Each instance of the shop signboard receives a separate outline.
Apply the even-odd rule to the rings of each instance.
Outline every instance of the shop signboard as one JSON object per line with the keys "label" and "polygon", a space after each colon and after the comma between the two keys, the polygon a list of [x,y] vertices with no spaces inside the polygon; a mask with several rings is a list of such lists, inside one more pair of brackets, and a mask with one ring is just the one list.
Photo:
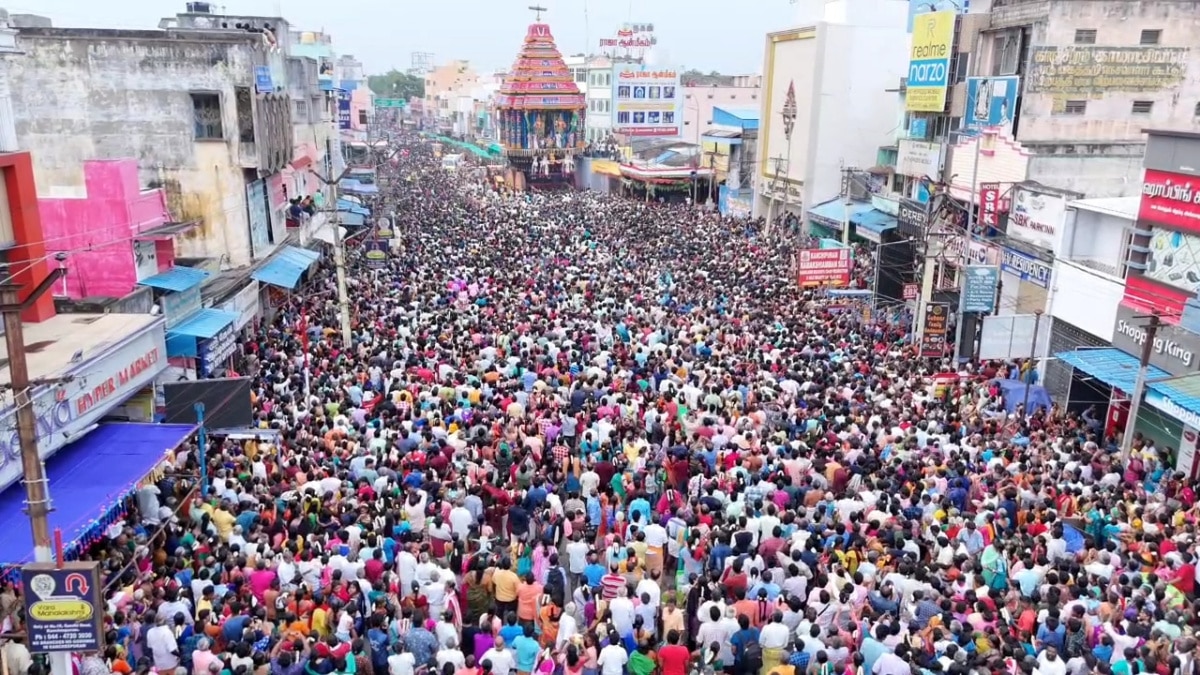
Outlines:
{"label": "shop signboard", "polygon": [[1197,445],[1200,440],[1200,433],[1195,426],[1185,423],[1179,444],[1179,451],[1174,470],[1183,472],[1186,480],[1191,482],[1196,480],[1198,466],[1196,460]]}
{"label": "shop signboard", "polygon": [[1192,411],[1182,406],[1168,396],[1152,387],[1148,387],[1145,400],[1148,405],[1193,428],[1200,428],[1200,413]]}
{"label": "shop signboard", "polygon": [[958,13],[952,11],[940,11],[917,15],[914,20],[912,35],[910,58],[905,97],[907,110],[911,112],[941,112],[945,109],[956,18]]}
{"label": "shop signboard", "polygon": [[982,225],[989,228],[997,228],[999,224],[999,217],[1002,212],[1001,203],[1001,191],[999,183],[989,182],[979,184],[980,206],[980,220]]}
{"label": "shop signboard", "polygon": [[[129,338],[122,344],[107,352],[99,354],[85,354],[85,360],[67,372],[71,379],[58,385],[38,387],[32,394],[39,454],[44,461],[127,398],[152,382],[167,366],[164,322],[157,322],[149,328]],[[22,473],[15,407],[0,412],[0,490],[19,480]]]}
{"label": "shop signboard", "polygon": [[271,248],[270,240],[271,224],[267,203],[267,188],[265,180],[259,179],[246,185],[246,199],[251,238],[251,252],[253,257],[258,258],[266,254]]}
{"label": "shop signboard", "polygon": [[373,105],[377,108],[406,108],[406,100],[402,98],[376,98]]}
{"label": "shop signboard", "polygon": [[962,267],[968,265],[993,265],[997,263],[996,247],[964,236],[955,236],[947,239],[944,248],[944,258],[951,264],[957,267]]}
{"label": "shop signboard", "polygon": [[60,566],[53,563],[35,563],[22,566],[20,574],[23,588],[28,648],[31,653],[100,652],[104,645],[104,604],[98,562],[64,562]]}
{"label": "shop signboard", "polygon": [[1018,277],[1023,281],[1027,281],[1043,288],[1049,289],[1053,269],[1051,265],[1014,249],[1003,247],[1001,251],[1001,268],[1004,272]]}
{"label": "shop signboard", "polygon": [[389,241],[395,237],[392,222],[392,217],[385,217],[380,218],[380,219],[376,226],[376,238],[387,241]]}
{"label": "shop signboard", "polygon": [[1061,195],[1036,191],[1021,186],[1014,190],[1013,204],[1006,231],[1007,235],[1014,238],[1054,252],[1059,231],[1064,219],[1066,208],[1066,198]]}
{"label": "shop signboard", "polygon": [[1150,222],[1189,232],[1200,232],[1200,179],[1180,174],[1150,169],[1146,169],[1143,181],[1142,192],[1139,209],[1139,219]]}
{"label": "shop signboard", "polygon": [[996,294],[1000,271],[998,267],[992,266],[971,265],[966,268],[963,284],[961,312],[991,313],[995,310]]}
{"label": "shop signboard", "polygon": [[942,145],[938,143],[907,139],[901,139],[898,144],[897,173],[911,177],[936,179],[941,173],[941,163]]}
{"label": "shop signboard", "polygon": [[925,306],[924,314],[922,318],[922,328],[920,346],[920,354],[924,357],[941,357],[945,355],[948,349],[949,313],[949,305],[941,303],[930,303]]}
{"label": "shop signboard", "polygon": [[390,242],[380,239],[372,239],[365,242],[365,251],[364,255],[367,267],[373,269],[381,269],[386,267]]}
{"label": "shop signboard", "polygon": [[967,77],[966,105],[960,131],[974,135],[979,133],[984,129],[997,129],[1006,130],[1011,123],[1016,110],[1016,103],[1019,87],[1019,76],[995,76],[991,77]]}
{"label": "shop signboard", "polygon": [[679,71],[675,69],[632,64],[618,64],[613,68],[612,87],[614,133],[637,137],[679,137],[682,133],[682,115],[683,95]]}
{"label": "shop signboard", "polygon": [[849,284],[853,262],[851,249],[844,247],[833,249],[802,249],[797,256],[797,271],[799,284],[804,287],[821,286],[844,286]]}
{"label": "shop signboard", "polygon": [[[1162,325],[1156,333],[1151,351],[1150,364],[1163,369],[1172,375],[1183,375],[1200,371],[1200,336],[1177,326]],[[1148,338],[1147,324],[1149,319],[1144,318],[1134,309],[1124,304],[1119,304],[1111,342],[1113,346],[1139,358],[1142,352],[1142,348]]]}
{"label": "shop signboard", "polygon": [[262,94],[274,93],[275,89],[272,76],[271,71],[269,66],[255,66],[255,82],[257,93]]}
{"label": "shop signboard", "polygon": [[897,213],[898,229],[901,234],[912,237],[924,237],[929,218],[927,204],[911,199],[900,199],[898,206]]}
{"label": "shop signboard", "polygon": [[199,341],[197,347],[198,370],[205,377],[211,376],[216,369],[224,365],[233,355],[237,348],[236,329],[234,324],[230,323],[222,328],[213,338]]}
{"label": "shop signboard", "polygon": [[221,310],[232,313],[237,314],[239,318],[234,325],[235,329],[239,330],[254,321],[261,314],[260,286],[258,281],[252,280],[249,285],[228,301],[221,306]]}
{"label": "shop signboard", "polygon": [[343,89],[337,90],[337,102],[338,124],[340,130],[348,130],[352,128],[351,109],[351,93]]}
{"label": "shop signboard", "polygon": [[902,299],[905,301],[912,301],[917,299],[920,294],[920,288],[919,284],[913,283],[907,283],[903,285],[902,294]]}
{"label": "shop signboard", "polygon": [[201,288],[197,286],[186,290],[166,293],[160,299],[159,304],[166,321],[166,327],[170,329],[180,324],[188,317],[201,308]]}

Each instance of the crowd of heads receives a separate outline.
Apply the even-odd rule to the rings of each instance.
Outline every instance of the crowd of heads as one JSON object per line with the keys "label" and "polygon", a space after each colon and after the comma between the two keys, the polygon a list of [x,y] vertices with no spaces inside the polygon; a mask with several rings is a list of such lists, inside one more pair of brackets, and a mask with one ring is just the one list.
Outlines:
{"label": "crowd of heads", "polygon": [[[1195,673],[1196,499],[1166,448],[1140,436],[1127,463],[1095,417],[1058,408],[1011,412],[993,379],[1028,376],[1017,364],[979,364],[939,389],[933,377],[954,372],[945,360],[920,358],[904,322],[851,310],[795,282],[794,253],[807,243],[790,229],[728,218],[704,208],[589,193],[510,194],[469,173],[444,172],[422,138],[403,136],[406,151],[381,167],[374,217],[390,217],[395,235],[386,261],[368,260],[351,236],[347,269],[352,342],[344,342],[333,264],[324,264],[245,338],[240,372],[251,377],[257,436],[213,442],[204,458],[185,445],[162,483],[139,492],[136,509],[88,555],[103,560],[107,581],[106,651],[76,660],[83,675],[133,671],[231,675],[597,674],[890,675],[901,673]],[[0,620],[19,630],[23,615],[12,589],[0,594]],[[208,462],[208,496],[183,500],[199,461]],[[38,673],[17,639],[4,648],[11,668]],[[871,276],[871,249],[861,247],[853,284],[865,287]]]}

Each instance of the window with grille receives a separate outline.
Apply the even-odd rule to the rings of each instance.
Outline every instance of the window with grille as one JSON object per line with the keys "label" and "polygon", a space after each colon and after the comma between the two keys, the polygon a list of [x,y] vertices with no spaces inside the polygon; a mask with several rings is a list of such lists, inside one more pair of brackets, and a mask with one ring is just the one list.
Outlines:
{"label": "window with grille", "polygon": [[[992,75],[1012,75],[1018,73],[1021,57],[1022,33],[1018,30],[1009,30],[995,35],[993,39],[992,70]],[[965,66],[968,59],[964,58],[962,60]]]}
{"label": "window with grille", "polygon": [[1151,113],[1153,106],[1153,101],[1148,101],[1141,100],[1132,102],[1131,110],[1132,114],[1147,115]]}
{"label": "window with grille", "polygon": [[1087,45],[1096,44],[1097,36],[1097,29],[1077,29],[1075,32],[1074,43],[1080,45]]}
{"label": "window with grille", "polygon": [[1160,43],[1162,30],[1158,29],[1147,29],[1141,31],[1139,45],[1156,45]]}
{"label": "window with grille", "polygon": [[196,140],[224,140],[221,113],[220,98],[219,94],[205,93],[193,93],[191,96],[193,107],[194,135]]}
{"label": "window with grille", "polygon": [[297,123],[309,123],[308,110],[308,102],[304,100],[295,100],[293,103],[293,115]]}
{"label": "window with grille", "polygon": [[1069,100],[1064,103],[1063,114],[1072,115],[1081,115],[1086,113],[1087,104],[1086,100]]}

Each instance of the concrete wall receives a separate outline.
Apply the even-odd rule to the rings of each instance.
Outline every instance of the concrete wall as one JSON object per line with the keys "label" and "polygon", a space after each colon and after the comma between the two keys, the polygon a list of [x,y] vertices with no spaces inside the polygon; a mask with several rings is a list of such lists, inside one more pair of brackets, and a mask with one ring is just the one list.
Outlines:
{"label": "concrete wall", "polygon": [[[814,117],[819,116],[815,109],[817,71],[820,67],[816,26],[769,34],[765,42],[764,80],[760,111],[759,152],[757,174],[757,191],[760,196],[756,201],[755,216],[766,216],[771,199],[763,196],[769,191],[782,192],[785,184],[802,191],[807,178],[805,161],[811,141],[810,128]],[[790,143],[786,138],[781,112],[790,86],[794,89],[797,111]],[[793,211],[802,206],[796,203]]]}
{"label": "concrete wall", "polygon": [[[888,93],[907,71],[908,38],[903,26],[907,8],[902,2],[880,1],[854,3],[860,10],[865,4],[877,5],[867,17],[853,15],[858,24],[826,23],[817,36],[822,57],[814,103],[817,111],[812,120],[809,134],[813,148],[807,158],[805,194],[806,209],[839,195],[841,187],[841,167],[869,168],[876,163],[879,147],[894,143],[899,101],[893,93]],[[861,49],[864,44],[871,45],[871,49]]]}
{"label": "concrete wall", "polygon": [[[1023,91],[1022,112],[1018,133],[1018,141],[1143,141],[1143,128],[1200,129],[1195,113],[1200,94],[1200,49],[1196,48],[1195,36],[1200,29],[1200,9],[1195,2],[1168,1],[1128,2],[1060,0],[1049,3],[1045,21],[1035,24]],[[1071,66],[1100,69],[1096,77],[1066,77]],[[1096,30],[1095,44],[1075,44],[1077,29]],[[1124,66],[1124,85],[1104,80],[1105,68],[1115,69]],[[1142,46],[1140,42],[1143,30],[1161,30],[1159,44]],[[1085,114],[1067,114],[1064,105],[1069,101],[1087,101]],[[1154,104],[1148,114],[1132,114],[1133,101],[1149,101]],[[1100,65],[1100,59],[1113,60],[1114,56],[1130,60],[1128,64]],[[991,50],[984,49],[990,60]]]}
{"label": "concrete wall", "polygon": [[[19,140],[34,153],[38,184],[57,186],[83,186],[85,160],[133,158],[137,161],[139,184],[163,187],[171,213],[178,219],[198,219],[202,226],[177,239],[177,256],[220,258],[224,267],[250,263],[249,231],[242,167],[258,164],[253,146],[239,145],[236,89],[253,87],[253,66],[265,62],[261,36],[245,33],[193,35],[146,31],[109,31],[73,29],[21,30],[18,41],[25,54],[10,61]],[[194,140],[192,92],[220,94],[224,140]]]}
{"label": "concrete wall", "polygon": [[760,87],[746,87],[688,86],[684,89],[684,105],[683,112],[684,126],[683,139],[695,143],[698,136],[707,133],[713,129],[713,111],[714,107],[759,109]]}
{"label": "concrete wall", "polygon": [[1092,197],[1113,197],[1132,196],[1140,193],[1140,181],[1145,144],[1023,144],[1032,153],[1029,159],[1027,179],[1060,189],[1070,190]]}
{"label": "concrete wall", "polygon": [[[85,186],[78,196],[39,197],[38,206],[48,253],[69,252],[66,261],[66,296],[75,299],[99,296],[119,298],[131,292],[137,281],[133,247],[133,235],[162,225],[168,221],[167,200],[163,190],[142,190],[138,181],[137,164],[134,160],[87,161],[84,166]],[[173,263],[173,252],[166,251],[167,257],[157,256],[158,270],[168,269]],[[55,284],[54,295],[62,295],[62,284]]]}

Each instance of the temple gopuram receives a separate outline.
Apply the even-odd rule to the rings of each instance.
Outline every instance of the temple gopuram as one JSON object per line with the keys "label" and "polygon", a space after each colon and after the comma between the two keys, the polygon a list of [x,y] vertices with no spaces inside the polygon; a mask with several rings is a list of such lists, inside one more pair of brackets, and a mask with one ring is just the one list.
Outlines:
{"label": "temple gopuram", "polygon": [[510,168],[506,182],[515,189],[565,187],[572,185],[575,154],[584,148],[585,112],[586,102],[557,48],[549,26],[539,20],[542,8],[530,7],[540,11],[536,20],[528,28],[524,43],[510,74],[503,83],[496,97],[496,116],[499,139]]}

